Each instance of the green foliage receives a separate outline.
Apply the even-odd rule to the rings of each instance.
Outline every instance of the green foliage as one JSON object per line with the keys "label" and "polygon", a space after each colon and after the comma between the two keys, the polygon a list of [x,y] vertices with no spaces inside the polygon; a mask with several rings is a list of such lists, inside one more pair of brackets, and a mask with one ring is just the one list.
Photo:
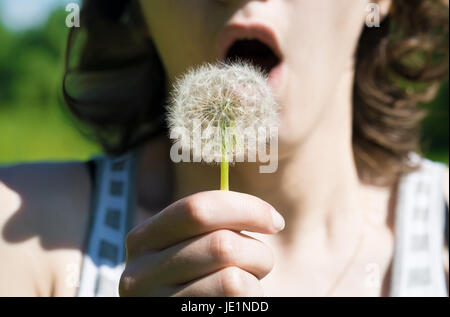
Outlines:
{"label": "green foliage", "polygon": [[423,124],[422,133],[422,148],[424,153],[429,157],[434,160],[445,162],[448,166],[449,160],[449,82],[445,81],[442,85],[437,97],[429,104],[424,107],[428,111],[428,115]]}
{"label": "green foliage", "polygon": [[66,13],[62,9],[54,12],[44,26],[23,32],[12,33],[0,24],[0,36],[1,40],[0,51],[0,163],[8,163],[20,161],[58,159],[85,159],[95,153],[99,152],[99,147],[81,136],[76,127],[73,120],[68,116],[61,95],[61,84],[64,67],[64,52],[68,30],[65,24]]}

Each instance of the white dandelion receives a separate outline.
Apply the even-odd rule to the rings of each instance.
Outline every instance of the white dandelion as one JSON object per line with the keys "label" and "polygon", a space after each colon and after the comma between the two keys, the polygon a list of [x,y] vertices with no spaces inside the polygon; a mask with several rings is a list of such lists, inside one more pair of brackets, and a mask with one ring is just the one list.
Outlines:
{"label": "white dandelion", "polygon": [[228,163],[234,163],[237,157],[254,155],[260,145],[266,145],[270,140],[270,133],[264,133],[262,137],[258,132],[262,129],[266,131],[279,125],[278,113],[279,107],[272,89],[267,85],[267,77],[260,68],[249,63],[240,61],[229,64],[221,62],[213,64],[208,63],[189,70],[175,81],[173,88],[171,92],[167,109],[167,120],[170,131],[179,130],[186,131],[191,136],[200,131],[202,132],[201,142],[193,142],[191,138],[183,138],[179,140],[190,149],[196,161],[213,162],[221,162],[222,172],[222,189],[228,189]]}

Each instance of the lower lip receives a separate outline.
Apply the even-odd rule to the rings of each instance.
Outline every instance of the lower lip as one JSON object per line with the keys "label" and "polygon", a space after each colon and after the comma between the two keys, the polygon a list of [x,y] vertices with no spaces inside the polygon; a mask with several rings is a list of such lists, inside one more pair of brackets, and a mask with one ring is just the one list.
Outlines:
{"label": "lower lip", "polygon": [[283,62],[281,62],[269,72],[268,77],[268,81],[267,81],[270,87],[276,92],[277,92],[280,87],[282,82],[283,72]]}

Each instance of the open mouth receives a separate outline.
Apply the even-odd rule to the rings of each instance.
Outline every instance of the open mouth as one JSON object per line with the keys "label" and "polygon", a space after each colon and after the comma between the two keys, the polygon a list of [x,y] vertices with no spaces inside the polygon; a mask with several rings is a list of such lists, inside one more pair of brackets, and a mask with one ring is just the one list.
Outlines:
{"label": "open mouth", "polygon": [[267,74],[268,74],[280,63],[280,59],[270,47],[264,43],[256,39],[241,39],[235,41],[228,50],[225,58],[225,62],[229,63],[237,60],[244,61],[248,62],[258,67]]}
{"label": "open mouth", "polygon": [[235,22],[228,25],[223,29],[218,38],[218,58],[226,63],[232,62],[236,60],[248,62],[254,65],[267,75],[268,84],[276,91],[280,90],[282,85],[284,76],[284,55],[281,49],[279,39],[274,29],[267,25],[258,23],[248,23],[246,24]]}

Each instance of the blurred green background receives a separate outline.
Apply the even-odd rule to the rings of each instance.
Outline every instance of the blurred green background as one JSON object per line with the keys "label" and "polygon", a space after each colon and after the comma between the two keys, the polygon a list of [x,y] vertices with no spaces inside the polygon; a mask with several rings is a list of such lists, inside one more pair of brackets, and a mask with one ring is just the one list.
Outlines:
{"label": "blurred green background", "polygon": [[85,159],[101,150],[99,146],[81,135],[74,120],[65,108],[61,92],[61,85],[64,68],[64,54],[68,29],[64,21],[68,13],[63,9],[69,1],[59,0],[0,0],[0,164],[40,160]]}
{"label": "blurred green background", "polygon": [[[62,0],[0,0],[0,164],[40,160],[48,160],[85,159],[101,150],[99,146],[83,137],[78,131],[75,122],[65,108],[61,94],[61,81],[63,73],[63,59],[68,29],[65,25],[66,12],[63,5],[69,1]],[[423,150],[427,157],[449,164],[449,129],[448,125],[449,117],[448,107],[449,97],[448,81],[443,84],[438,97],[430,104],[425,106],[430,112],[423,125]]]}

